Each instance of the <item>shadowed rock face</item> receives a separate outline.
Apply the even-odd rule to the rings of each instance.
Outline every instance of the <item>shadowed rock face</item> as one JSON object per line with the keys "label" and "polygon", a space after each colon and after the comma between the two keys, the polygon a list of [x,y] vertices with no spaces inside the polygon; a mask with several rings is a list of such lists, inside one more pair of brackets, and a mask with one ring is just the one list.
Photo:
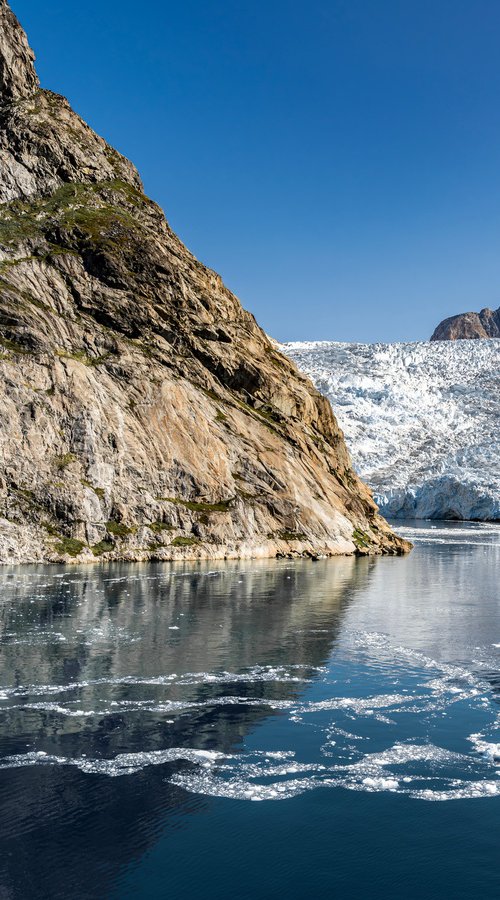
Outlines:
{"label": "shadowed rock face", "polygon": [[446,319],[437,326],[431,338],[432,341],[447,340],[500,338],[500,308],[495,311],[485,308],[480,313],[470,312],[457,315]]}
{"label": "shadowed rock face", "polygon": [[34,66],[34,55],[29,46],[26,37],[17,20],[5,0],[0,0],[0,87],[3,101],[13,101],[33,93],[39,88],[39,83]]}
{"label": "shadowed rock face", "polygon": [[273,556],[277,554],[398,553],[409,549],[379,516],[370,493],[354,473],[344,439],[328,403],[265,334],[213,271],[198,263],[170,229],[159,207],[144,196],[136,169],[87,126],[61,96],[39,88],[25,34],[6,3],[0,0],[0,372],[0,561],[117,558],[123,559]]}

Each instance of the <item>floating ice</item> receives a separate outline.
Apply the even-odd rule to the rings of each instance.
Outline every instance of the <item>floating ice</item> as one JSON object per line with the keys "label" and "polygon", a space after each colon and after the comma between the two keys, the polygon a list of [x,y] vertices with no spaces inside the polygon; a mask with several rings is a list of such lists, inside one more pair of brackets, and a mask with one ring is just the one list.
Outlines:
{"label": "floating ice", "polygon": [[209,766],[224,758],[224,754],[213,751],[209,751],[186,748],[172,748],[167,750],[121,754],[111,759],[91,759],[84,757],[71,758],[55,756],[42,751],[35,751],[0,759],[0,770],[40,765],[52,765],[73,766],[87,774],[105,775],[111,777],[136,774],[149,766],[156,766],[181,760],[205,766]]}
{"label": "floating ice", "polygon": [[[32,722],[44,722],[44,734],[64,732],[64,722],[46,724],[47,718],[69,716],[67,728],[72,734],[88,732],[88,717],[150,715],[173,724],[175,715],[198,720],[200,709],[221,710],[216,719],[224,722],[224,706],[232,719],[234,711],[228,707],[260,707],[255,719],[264,719],[271,710],[281,713],[276,731],[286,750],[245,750],[236,754],[190,748],[148,749],[104,759],[79,754],[73,758],[61,754],[62,743],[42,744],[53,753],[31,751],[0,759],[0,770],[33,766],[72,766],[89,776],[133,776],[147,768],[175,762],[175,768],[165,771],[165,791],[170,783],[196,794],[247,801],[285,800],[319,788],[402,794],[417,800],[438,801],[500,796],[500,745],[494,741],[499,733],[498,709],[491,696],[491,675],[495,674],[498,654],[488,645],[473,672],[464,664],[442,662],[416,649],[393,644],[385,633],[349,630],[337,645],[336,669],[289,664],[251,666],[235,672],[221,670],[135,676],[121,675],[57,684],[20,685],[2,688],[2,710],[28,710]],[[446,717],[456,715],[453,725],[463,727],[462,703],[474,714],[478,733],[456,739]],[[304,682],[306,689],[298,691],[294,682]],[[289,691],[280,682],[293,682]],[[293,740],[300,727],[302,740]],[[307,683],[319,675],[312,687]]]}
{"label": "floating ice", "polygon": [[491,742],[485,741],[483,735],[477,734],[473,734],[469,739],[477,751],[481,753],[492,762],[500,765],[500,744]]}
{"label": "floating ice", "polygon": [[386,778],[375,778],[367,777],[363,779],[363,783],[368,789],[372,789],[377,791],[384,790],[392,791],[397,789],[399,786],[399,782],[394,779]]}

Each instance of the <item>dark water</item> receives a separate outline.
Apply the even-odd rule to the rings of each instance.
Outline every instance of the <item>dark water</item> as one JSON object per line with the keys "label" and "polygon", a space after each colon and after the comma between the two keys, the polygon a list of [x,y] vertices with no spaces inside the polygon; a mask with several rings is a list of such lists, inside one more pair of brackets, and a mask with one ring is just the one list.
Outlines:
{"label": "dark water", "polygon": [[498,854],[500,815],[500,528],[493,526],[435,526],[404,531],[418,540],[416,551],[407,559],[243,563],[212,566],[116,566],[100,569],[25,568],[0,571],[0,900],[43,898],[218,898],[440,898],[485,898],[499,895]]}

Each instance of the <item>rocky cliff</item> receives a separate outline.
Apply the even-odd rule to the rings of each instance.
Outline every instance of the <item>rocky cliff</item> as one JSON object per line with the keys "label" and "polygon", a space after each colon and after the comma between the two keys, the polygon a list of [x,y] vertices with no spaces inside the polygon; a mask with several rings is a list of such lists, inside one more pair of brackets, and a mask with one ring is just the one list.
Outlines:
{"label": "rocky cliff", "polygon": [[378,513],[371,494],[354,473],[344,439],[328,403],[290,361],[284,357],[213,271],[198,263],[170,229],[159,207],[145,196],[136,169],[90,129],[58,94],[40,89],[27,39],[5,0],[0,4],[0,561],[237,557],[309,554],[404,552],[410,546],[395,536]]}
{"label": "rocky cliff", "polygon": [[494,311],[485,307],[480,313],[470,312],[457,315],[446,319],[439,324],[431,337],[431,341],[470,339],[477,339],[500,338],[500,308]]}

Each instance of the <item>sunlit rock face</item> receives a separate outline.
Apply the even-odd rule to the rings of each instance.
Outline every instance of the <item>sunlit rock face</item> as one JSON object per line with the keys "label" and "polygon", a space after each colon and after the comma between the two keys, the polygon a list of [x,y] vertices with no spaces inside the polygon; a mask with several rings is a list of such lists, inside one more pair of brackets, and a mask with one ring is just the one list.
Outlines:
{"label": "sunlit rock face", "polygon": [[473,312],[467,312],[450,317],[442,321],[436,328],[430,341],[458,340],[500,338],[500,308],[495,311],[485,307],[479,313]]}
{"label": "sunlit rock face", "polygon": [[197,261],[170,229],[160,208],[145,196],[137,170],[84,123],[61,95],[40,89],[25,34],[5,1],[0,4],[0,563],[54,560],[213,558],[399,552],[409,549],[380,517],[369,491],[353,470],[343,437],[328,403],[264,333],[215,273]]}
{"label": "sunlit rock face", "polygon": [[376,344],[370,345],[323,342],[286,344],[284,350],[329,398],[343,430],[357,471],[370,485],[383,512],[390,517],[489,520],[500,519],[500,342],[495,340],[453,342]]}

